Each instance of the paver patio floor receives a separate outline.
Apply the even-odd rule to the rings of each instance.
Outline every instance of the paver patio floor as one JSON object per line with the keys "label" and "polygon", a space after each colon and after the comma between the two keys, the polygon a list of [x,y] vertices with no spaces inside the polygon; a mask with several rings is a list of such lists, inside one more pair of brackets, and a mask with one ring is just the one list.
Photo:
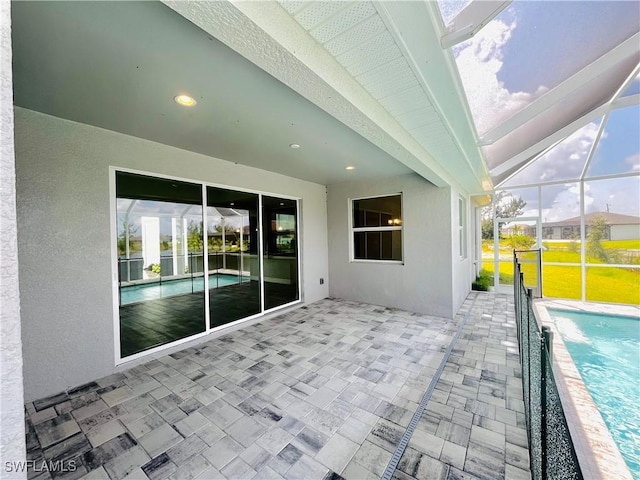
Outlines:
{"label": "paver patio floor", "polygon": [[[381,478],[427,390],[432,393],[393,475],[397,479],[469,479],[530,478],[512,298],[506,295],[472,292],[454,320],[337,299],[325,299],[119,373],[26,405],[28,459],[35,461],[28,478],[163,479],[278,479]],[[464,324],[449,356],[443,360],[460,326]],[[54,468],[39,468],[44,461]]]}

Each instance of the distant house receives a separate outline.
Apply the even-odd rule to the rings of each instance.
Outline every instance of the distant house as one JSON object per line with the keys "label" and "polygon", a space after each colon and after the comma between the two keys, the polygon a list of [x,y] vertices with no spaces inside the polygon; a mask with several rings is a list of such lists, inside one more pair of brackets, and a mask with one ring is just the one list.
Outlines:
{"label": "distant house", "polygon": [[[606,225],[604,238],[610,240],[617,240],[636,239],[640,238],[640,217],[607,212],[595,212],[585,215],[586,236],[589,234],[590,225],[596,217],[601,217],[605,219]],[[580,216],[554,222],[542,223],[542,239],[559,239],[568,240],[580,238]],[[535,227],[530,227],[535,232]]]}

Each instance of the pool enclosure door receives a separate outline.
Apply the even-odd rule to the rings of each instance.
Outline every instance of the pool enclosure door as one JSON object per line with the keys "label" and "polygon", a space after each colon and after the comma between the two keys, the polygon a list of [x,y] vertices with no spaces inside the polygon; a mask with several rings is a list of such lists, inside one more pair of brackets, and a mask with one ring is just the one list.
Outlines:
{"label": "pool enclosure door", "polygon": [[[499,292],[512,292],[514,279],[513,256],[513,250],[523,252],[518,255],[524,275],[525,286],[534,289],[538,288],[540,275],[539,264],[539,257],[533,252],[528,253],[523,251],[539,249],[541,245],[541,240],[540,236],[541,228],[539,217],[515,217],[511,218],[495,218],[494,223],[494,239],[492,256],[483,255],[483,268],[493,271],[495,290]],[[536,292],[538,297],[540,292]],[[491,257],[492,262],[488,261]]]}
{"label": "pool enclosure door", "polygon": [[298,220],[298,201],[190,182],[121,171],[115,171],[117,278],[116,363],[135,358],[163,346],[194,338],[226,325],[252,317],[299,300]]}

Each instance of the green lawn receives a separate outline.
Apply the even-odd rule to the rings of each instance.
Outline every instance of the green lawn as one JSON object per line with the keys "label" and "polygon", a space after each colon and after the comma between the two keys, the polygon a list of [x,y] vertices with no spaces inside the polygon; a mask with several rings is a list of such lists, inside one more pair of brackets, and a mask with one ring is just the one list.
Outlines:
{"label": "green lawn", "polygon": [[[577,266],[548,265],[547,263],[581,263],[579,242],[571,245],[567,242],[544,241],[543,260],[543,296],[547,297],[581,299],[581,268]],[[586,300],[593,301],[632,304],[640,304],[640,269],[609,267],[587,267],[586,292]],[[640,240],[620,240],[618,241],[603,241],[602,245],[614,259],[622,258],[632,264],[639,264],[640,258],[637,251],[640,250]],[[504,261],[500,265],[500,284],[513,284],[513,262]],[[483,268],[493,274],[495,264],[488,257],[493,255],[493,242],[483,242]],[[535,282],[535,266],[530,264],[523,264],[526,285]],[[509,248],[501,242],[500,249],[502,254]],[[588,259],[589,263],[603,263],[595,259]]]}

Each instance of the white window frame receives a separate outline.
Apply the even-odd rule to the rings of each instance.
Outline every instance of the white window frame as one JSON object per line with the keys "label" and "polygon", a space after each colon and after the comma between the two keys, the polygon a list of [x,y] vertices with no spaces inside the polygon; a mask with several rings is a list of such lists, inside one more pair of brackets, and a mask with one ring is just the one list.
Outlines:
{"label": "white window frame", "polygon": [[468,258],[467,235],[467,200],[463,197],[459,195],[458,204],[458,212],[459,250],[459,256],[460,260],[464,260]]}
{"label": "white window frame", "polygon": [[[394,264],[403,265],[405,249],[404,242],[404,230],[403,197],[402,192],[380,195],[374,195],[352,198],[348,199],[349,205],[348,211],[349,233],[350,262]],[[400,196],[400,224],[396,225],[380,227],[353,227],[353,210],[355,201],[397,196]],[[383,232],[386,231],[401,231],[401,260],[365,259],[355,258],[354,234],[360,232]]]}

